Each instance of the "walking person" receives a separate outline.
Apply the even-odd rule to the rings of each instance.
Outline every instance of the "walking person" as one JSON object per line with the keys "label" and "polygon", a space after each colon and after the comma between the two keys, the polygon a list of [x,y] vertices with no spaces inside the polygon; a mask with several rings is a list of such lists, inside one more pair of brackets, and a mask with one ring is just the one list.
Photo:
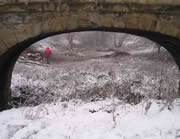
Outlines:
{"label": "walking person", "polygon": [[46,60],[46,63],[49,64],[50,64],[50,56],[52,53],[49,47],[47,47],[44,52]]}

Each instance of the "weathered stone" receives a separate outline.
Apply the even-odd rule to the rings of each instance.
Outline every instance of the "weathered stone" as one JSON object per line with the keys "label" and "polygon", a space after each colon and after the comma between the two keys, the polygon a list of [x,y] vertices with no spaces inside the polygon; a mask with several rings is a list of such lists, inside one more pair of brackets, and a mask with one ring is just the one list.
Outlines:
{"label": "weathered stone", "polygon": [[[3,29],[2,36],[0,32],[0,39],[6,41],[9,49],[12,45],[12,39],[14,42],[14,35],[10,35],[15,31],[11,28],[20,24],[21,28],[16,29],[17,34],[17,38],[21,41],[40,34],[43,33],[55,32],[73,30],[78,28],[111,27],[126,28],[143,30],[157,32],[179,38],[180,30],[180,2],[173,0],[164,1],[160,0],[147,0],[137,0],[132,1],[126,0],[106,0],[102,1],[78,0],[71,2],[66,1],[68,0],[59,0],[54,1],[48,0],[13,0],[6,1],[4,0],[0,0],[0,3],[5,3],[0,6],[0,22],[1,26],[9,25],[10,29]],[[24,2],[28,2],[28,4],[21,4]],[[98,1],[102,6],[97,5]],[[0,54],[5,51],[0,50]]]}

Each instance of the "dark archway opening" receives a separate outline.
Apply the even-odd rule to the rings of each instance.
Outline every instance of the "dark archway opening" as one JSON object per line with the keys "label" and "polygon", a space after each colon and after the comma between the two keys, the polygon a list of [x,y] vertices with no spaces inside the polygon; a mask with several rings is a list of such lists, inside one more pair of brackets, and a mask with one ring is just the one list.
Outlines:
{"label": "dark archway opening", "polygon": [[59,34],[71,32],[84,31],[103,31],[116,32],[120,32],[132,34],[139,36],[141,36],[149,39],[163,46],[170,52],[177,64],[180,69],[180,40],[169,36],[158,33],[152,32],[143,31],[139,30],[125,29],[103,28],[99,28],[97,29],[80,29],[69,31],[62,32],[48,33],[41,34],[37,36],[26,40],[17,44],[11,48],[5,53],[0,57],[0,68],[1,66],[0,73],[0,85],[1,83],[0,90],[1,90],[0,97],[0,111],[1,111],[8,108],[8,101],[10,97],[10,91],[11,77],[14,65],[20,54],[22,52],[27,48],[34,43],[47,37]]}

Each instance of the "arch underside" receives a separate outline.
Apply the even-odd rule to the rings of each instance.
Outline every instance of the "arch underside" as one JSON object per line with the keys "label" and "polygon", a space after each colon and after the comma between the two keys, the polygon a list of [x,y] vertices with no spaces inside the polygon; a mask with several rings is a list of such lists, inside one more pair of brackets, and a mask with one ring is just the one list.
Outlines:
{"label": "arch underside", "polygon": [[73,32],[88,31],[102,31],[113,32],[126,33],[135,35],[147,38],[161,45],[169,51],[169,52],[173,57],[177,64],[180,70],[180,40],[174,37],[173,37],[159,33],[135,29],[128,29],[109,27],[101,27],[99,28],[79,28],[72,30],[56,32],[52,32],[42,33],[34,37],[30,38],[16,44],[12,47],[7,50],[4,54],[0,56],[0,105],[0,111],[1,111],[8,108],[8,102],[10,98],[10,92],[11,76],[13,69],[15,63],[19,56],[23,51],[34,43],[38,41],[51,36],[60,34]]}

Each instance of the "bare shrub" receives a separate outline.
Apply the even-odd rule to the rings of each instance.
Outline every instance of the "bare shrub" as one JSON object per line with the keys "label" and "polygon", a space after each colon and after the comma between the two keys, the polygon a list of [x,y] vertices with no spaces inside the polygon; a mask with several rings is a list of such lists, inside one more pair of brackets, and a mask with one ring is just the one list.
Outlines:
{"label": "bare shrub", "polygon": [[39,85],[40,86],[29,86],[23,85],[25,86],[16,86],[16,87],[13,91],[12,89],[12,94],[16,94],[13,92],[18,90],[19,94],[18,96],[13,95],[11,99],[11,103],[10,101],[11,106],[15,107],[30,106],[34,106],[38,105],[42,103],[48,103],[52,102],[55,95],[52,91],[49,90],[49,88],[43,87]]}
{"label": "bare shrub", "polygon": [[110,84],[111,90],[111,92],[109,92],[112,100],[112,116],[113,124],[114,122],[113,128],[115,128],[117,124],[116,119],[115,111],[116,111],[115,97],[116,91],[114,86],[114,82],[116,79],[116,75],[114,70],[113,72],[112,68],[109,73],[110,78],[111,78],[110,82],[111,86]]}
{"label": "bare shrub", "polygon": [[152,102],[151,101],[147,101],[145,108],[145,114],[147,114],[152,104]]}
{"label": "bare shrub", "polygon": [[25,117],[28,119],[32,120],[39,119],[43,117],[48,114],[48,110],[45,105],[40,105],[36,108],[29,108],[29,109],[25,111]]}
{"label": "bare shrub", "polygon": [[155,90],[157,91],[155,95],[155,99],[162,100],[164,105],[163,106],[161,109],[162,110],[167,107],[170,111],[172,108],[172,103],[173,103],[175,99],[179,97],[179,82],[180,80],[176,77],[180,75],[174,74],[174,70],[175,69],[171,68],[172,64],[170,60],[168,60],[172,58],[168,55],[170,54],[164,54],[160,56],[162,57],[163,55],[163,62],[161,62],[158,66],[157,70],[155,74],[157,78],[157,84]]}

